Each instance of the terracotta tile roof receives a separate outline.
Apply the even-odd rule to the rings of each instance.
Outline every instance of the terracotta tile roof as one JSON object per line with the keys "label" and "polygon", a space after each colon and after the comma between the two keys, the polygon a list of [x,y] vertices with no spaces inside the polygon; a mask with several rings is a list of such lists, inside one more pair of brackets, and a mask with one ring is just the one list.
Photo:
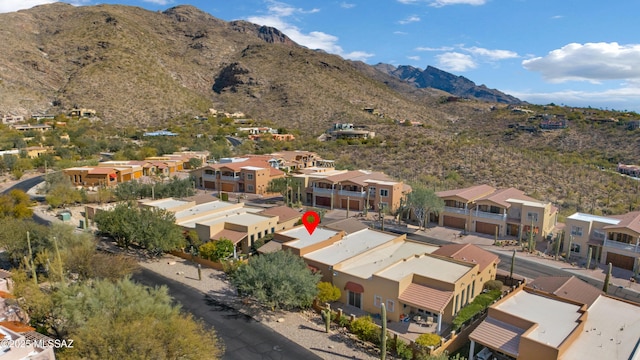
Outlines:
{"label": "terracotta tile roof", "polygon": [[451,258],[473,264],[477,263],[479,266],[479,271],[483,270],[488,266],[495,262],[496,264],[499,263],[499,256],[483,249],[475,245],[469,244],[449,244],[441,247],[432,253],[432,254]]}
{"label": "terracotta tile roof", "polygon": [[18,321],[0,321],[0,326],[2,326],[12,331],[19,333],[23,333],[33,331],[36,329],[28,325]]}
{"label": "terracotta tile roof", "polygon": [[282,243],[279,242],[274,240],[271,240],[257,250],[259,253],[263,254],[276,252],[282,249]]}
{"label": "terracotta tile roof", "polygon": [[374,180],[396,182],[392,178],[385,174],[380,172],[372,172],[360,170],[355,170],[351,171],[348,171],[344,173],[326,177],[324,180],[334,183],[349,181],[357,184],[362,186],[366,185],[367,180]]}
{"label": "terracotta tile roof", "polygon": [[453,292],[440,290],[422,285],[413,283],[411,283],[402,293],[398,298],[402,302],[412,306],[438,313],[442,313],[453,297]]}
{"label": "terracotta tile roof", "polygon": [[492,193],[495,192],[495,188],[488,185],[483,184],[466,188],[450,190],[437,192],[436,195],[441,198],[452,197],[459,197],[469,202],[475,201],[477,199]]}
{"label": "terracotta tile roof", "polygon": [[295,218],[299,218],[302,216],[300,212],[286,206],[277,206],[265,210],[259,213],[262,214],[272,216],[278,216],[279,218],[278,223],[286,222]]}
{"label": "terracotta tile roof", "polygon": [[469,338],[479,343],[492,349],[500,351],[514,357],[518,356],[520,337],[526,330],[498,320],[491,317],[487,317],[469,336]]}
{"label": "terracotta tile roof", "polygon": [[344,289],[356,293],[364,293],[364,287],[361,285],[354,282],[348,281],[345,285]]}
{"label": "terracotta tile roof", "polygon": [[268,162],[268,158],[260,158],[252,157],[247,160],[238,162],[220,163],[207,165],[206,167],[214,169],[221,169],[223,168],[238,172],[244,167],[250,167],[248,166],[263,168],[268,169],[266,168],[277,170],[281,172],[280,170],[271,167],[271,166]]}
{"label": "terracotta tile roof", "polygon": [[348,219],[344,219],[336,221],[330,223],[325,225],[325,227],[335,230],[341,231],[345,231],[346,234],[354,233],[361,230],[369,228],[368,226],[357,220],[350,218]]}
{"label": "terracotta tile roof", "polygon": [[485,196],[476,200],[476,201],[480,201],[484,200],[489,201],[496,203],[505,208],[509,208],[511,205],[505,200],[510,199],[514,199],[527,201],[540,202],[540,201],[530,197],[526,196],[524,192],[515,188],[507,188],[505,189],[498,190],[490,194]]}
{"label": "terracotta tile roof", "polygon": [[219,232],[211,236],[210,240],[218,240],[222,238],[225,238],[230,240],[235,244],[239,243],[240,241],[246,237],[247,237],[247,233],[236,231],[225,229],[224,229]]}
{"label": "terracotta tile roof", "polygon": [[640,234],[640,211],[634,211],[623,215],[611,216],[610,217],[622,220],[616,225],[609,225],[602,228],[606,230],[624,228],[635,232]]}
{"label": "terracotta tile roof", "polygon": [[94,168],[90,168],[88,172],[88,174],[99,175],[107,175],[114,174],[116,173],[115,169],[111,168],[106,168],[96,167]]}
{"label": "terracotta tile roof", "polygon": [[284,171],[271,167],[269,167],[270,173],[270,177],[281,176],[283,176],[285,174]]}
{"label": "terracotta tile roof", "polygon": [[603,292],[599,289],[590,285],[574,276],[568,277],[539,277],[527,285],[527,286],[536,290],[552,294],[564,298],[591,306]]}

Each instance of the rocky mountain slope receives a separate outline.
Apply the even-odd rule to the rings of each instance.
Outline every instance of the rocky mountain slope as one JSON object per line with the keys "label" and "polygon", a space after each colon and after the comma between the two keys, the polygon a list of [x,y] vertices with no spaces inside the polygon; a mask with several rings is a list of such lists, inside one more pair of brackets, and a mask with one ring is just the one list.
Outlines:
{"label": "rocky mountain slope", "polygon": [[395,67],[391,65],[382,63],[374,66],[378,70],[413,84],[419,88],[431,88],[438,89],[459,97],[480,99],[484,101],[509,104],[522,104],[522,101],[510,95],[501,92],[495,89],[491,89],[484,85],[477,85],[472,81],[462,76],[457,76],[431,66],[429,66],[424,70],[410,66],[401,66]]}
{"label": "rocky mountain slope", "polygon": [[100,117],[113,124],[155,124],[182,114],[201,115],[211,108],[242,112],[259,119],[268,119],[280,124],[322,129],[334,121],[375,122],[380,119],[361,110],[365,107],[374,107],[391,119],[407,119],[435,123],[442,115],[427,105],[438,93],[431,90],[416,89],[398,78],[372,70],[370,66],[299,46],[278,30],[241,21],[227,22],[215,18],[191,6],[178,6],[162,12],[153,12],[130,6],[106,5],[74,7],[60,2],[14,13],[0,14],[0,31],[3,35],[3,51],[0,55],[0,113],[61,113],[74,106],[96,109]]}

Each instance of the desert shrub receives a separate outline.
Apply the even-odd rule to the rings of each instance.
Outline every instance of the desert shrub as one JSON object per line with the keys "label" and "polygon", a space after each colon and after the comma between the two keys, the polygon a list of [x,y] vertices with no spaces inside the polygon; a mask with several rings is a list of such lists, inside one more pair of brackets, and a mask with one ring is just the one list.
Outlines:
{"label": "desert shrub", "polygon": [[358,318],[350,324],[350,331],[358,337],[359,339],[377,344],[379,343],[380,335],[380,331],[379,327],[375,324],[370,316],[364,316]]}
{"label": "desert shrub", "polygon": [[431,346],[435,346],[440,345],[441,341],[441,337],[439,335],[431,333],[426,333],[421,335],[415,340],[416,344],[426,348]]}
{"label": "desert shrub", "polygon": [[350,317],[344,315],[337,319],[337,323],[342,327],[349,327],[351,323]]}
{"label": "desert shrub", "polygon": [[397,356],[401,359],[405,360],[409,360],[413,359],[413,351],[409,345],[400,340],[397,340],[395,346],[395,352]]}
{"label": "desert shrub", "polygon": [[487,281],[484,285],[484,288],[488,290],[502,290],[503,284],[501,281],[497,280],[489,280],[491,281]]}
{"label": "desert shrub", "polygon": [[328,282],[319,282],[317,286],[318,291],[317,300],[322,304],[328,302],[332,302],[340,299],[341,295],[340,289]]}

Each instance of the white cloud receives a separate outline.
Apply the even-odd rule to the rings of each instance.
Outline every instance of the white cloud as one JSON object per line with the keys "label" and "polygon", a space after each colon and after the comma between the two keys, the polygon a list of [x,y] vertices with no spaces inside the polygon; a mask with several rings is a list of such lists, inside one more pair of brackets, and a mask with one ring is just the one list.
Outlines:
{"label": "white cloud", "polygon": [[398,0],[396,1],[402,4],[413,4],[418,3],[418,0]]}
{"label": "white cloud", "polygon": [[554,15],[556,16],[552,16],[551,19],[557,20],[555,19],[561,19],[565,17],[562,15]]}
{"label": "white cloud", "polygon": [[39,5],[53,3],[59,0],[0,0],[0,13],[14,12],[19,10],[26,9]]}
{"label": "white cloud", "polygon": [[414,61],[419,61],[421,60],[420,56],[408,56],[407,58]]}
{"label": "white cloud", "polygon": [[588,81],[595,83],[606,80],[623,79],[640,79],[640,44],[620,45],[615,42],[610,43],[590,43],[582,44],[572,43],[550,52],[546,56],[529,59],[522,62],[523,67],[530,71],[539,72],[545,80],[556,83],[568,81]]}
{"label": "white cloud", "polygon": [[393,34],[398,35],[408,35],[408,33],[407,32],[399,31],[394,31]]}
{"label": "white cloud", "polygon": [[446,52],[448,53],[441,54],[435,57],[438,61],[439,67],[445,70],[452,71],[463,72],[478,67],[474,60],[470,55],[454,52]]}
{"label": "white cloud", "polygon": [[299,44],[309,48],[322,50],[329,53],[336,54],[348,59],[355,60],[365,60],[375,55],[361,51],[356,51],[345,53],[341,46],[338,45],[339,37],[319,31],[304,32],[298,27],[288,21],[289,18],[297,16],[301,14],[311,14],[320,11],[319,9],[305,10],[300,8],[296,8],[284,3],[278,2],[271,2],[268,8],[268,13],[263,16],[256,16],[248,17],[246,20],[257,24],[276,28],[281,31],[294,41]]}
{"label": "white cloud", "polygon": [[475,55],[489,58],[491,60],[500,60],[513,58],[517,58],[518,54],[515,52],[507,50],[499,50],[497,49],[493,50],[484,48],[474,47],[466,48],[462,47],[462,49],[467,51]]}
{"label": "white cloud", "polygon": [[341,8],[348,9],[354,8],[356,5],[356,4],[344,2],[343,1],[340,5]]}
{"label": "white cloud", "polygon": [[446,51],[450,51],[454,49],[453,47],[448,47],[444,46],[444,47],[435,48],[429,47],[419,47],[414,49],[417,51],[433,51],[437,52]]}
{"label": "white cloud", "polygon": [[486,4],[486,0],[435,0],[431,2],[430,6],[437,7],[441,7],[451,5],[460,5],[460,4],[477,6]]}
{"label": "white cloud", "polygon": [[419,22],[421,20],[420,17],[419,17],[415,15],[412,15],[398,22],[403,25],[415,22]]}

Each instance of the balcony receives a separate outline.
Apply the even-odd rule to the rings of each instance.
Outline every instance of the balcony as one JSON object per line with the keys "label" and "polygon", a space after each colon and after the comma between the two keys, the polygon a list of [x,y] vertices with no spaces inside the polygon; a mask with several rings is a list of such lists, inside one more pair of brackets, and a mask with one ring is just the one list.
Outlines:
{"label": "balcony", "polygon": [[355,197],[362,198],[366,197],[366,191],[355,191],[339,190],[338,194],[341,196],[348,197]]}
{"label": "balcony", "polygon": [[505,214],[499,214],[481,211],[475,211],[474,214],[475,217],[484,218],[489,219],[502,221],[505,220],[506,222],[507,215]]}
{"label": "balcony", "polygon": [[203,180],[206,181],[213,181],[217,180],[216,176],[212,174],[203,174],[202,177]]}
{"label": "balcony", "polygon": [[616,241],[605,239],[603,246],[605,247],[609,247],[627,251],[632,252],[640,253],[640,245],[636,244],[632,244],[624,243]]}
{"label": "balcony", "polygon": [[469,214],[469,210],[467,209],[455,207],[445,206],[444,208],[444,212],[460,214],[464,215],[468,215]]}
{"label": "balcony", "polygon": [[231,176],[221,175],[220,178],[221,180],[230,181],[238,181],[240,178],[240,176]]}
{"label": "balcony", "polygon": [[325,188],[313,187],[313,192],[314,194],[323,195],[331,195],[333,191],[333,189],[329,188]]}

